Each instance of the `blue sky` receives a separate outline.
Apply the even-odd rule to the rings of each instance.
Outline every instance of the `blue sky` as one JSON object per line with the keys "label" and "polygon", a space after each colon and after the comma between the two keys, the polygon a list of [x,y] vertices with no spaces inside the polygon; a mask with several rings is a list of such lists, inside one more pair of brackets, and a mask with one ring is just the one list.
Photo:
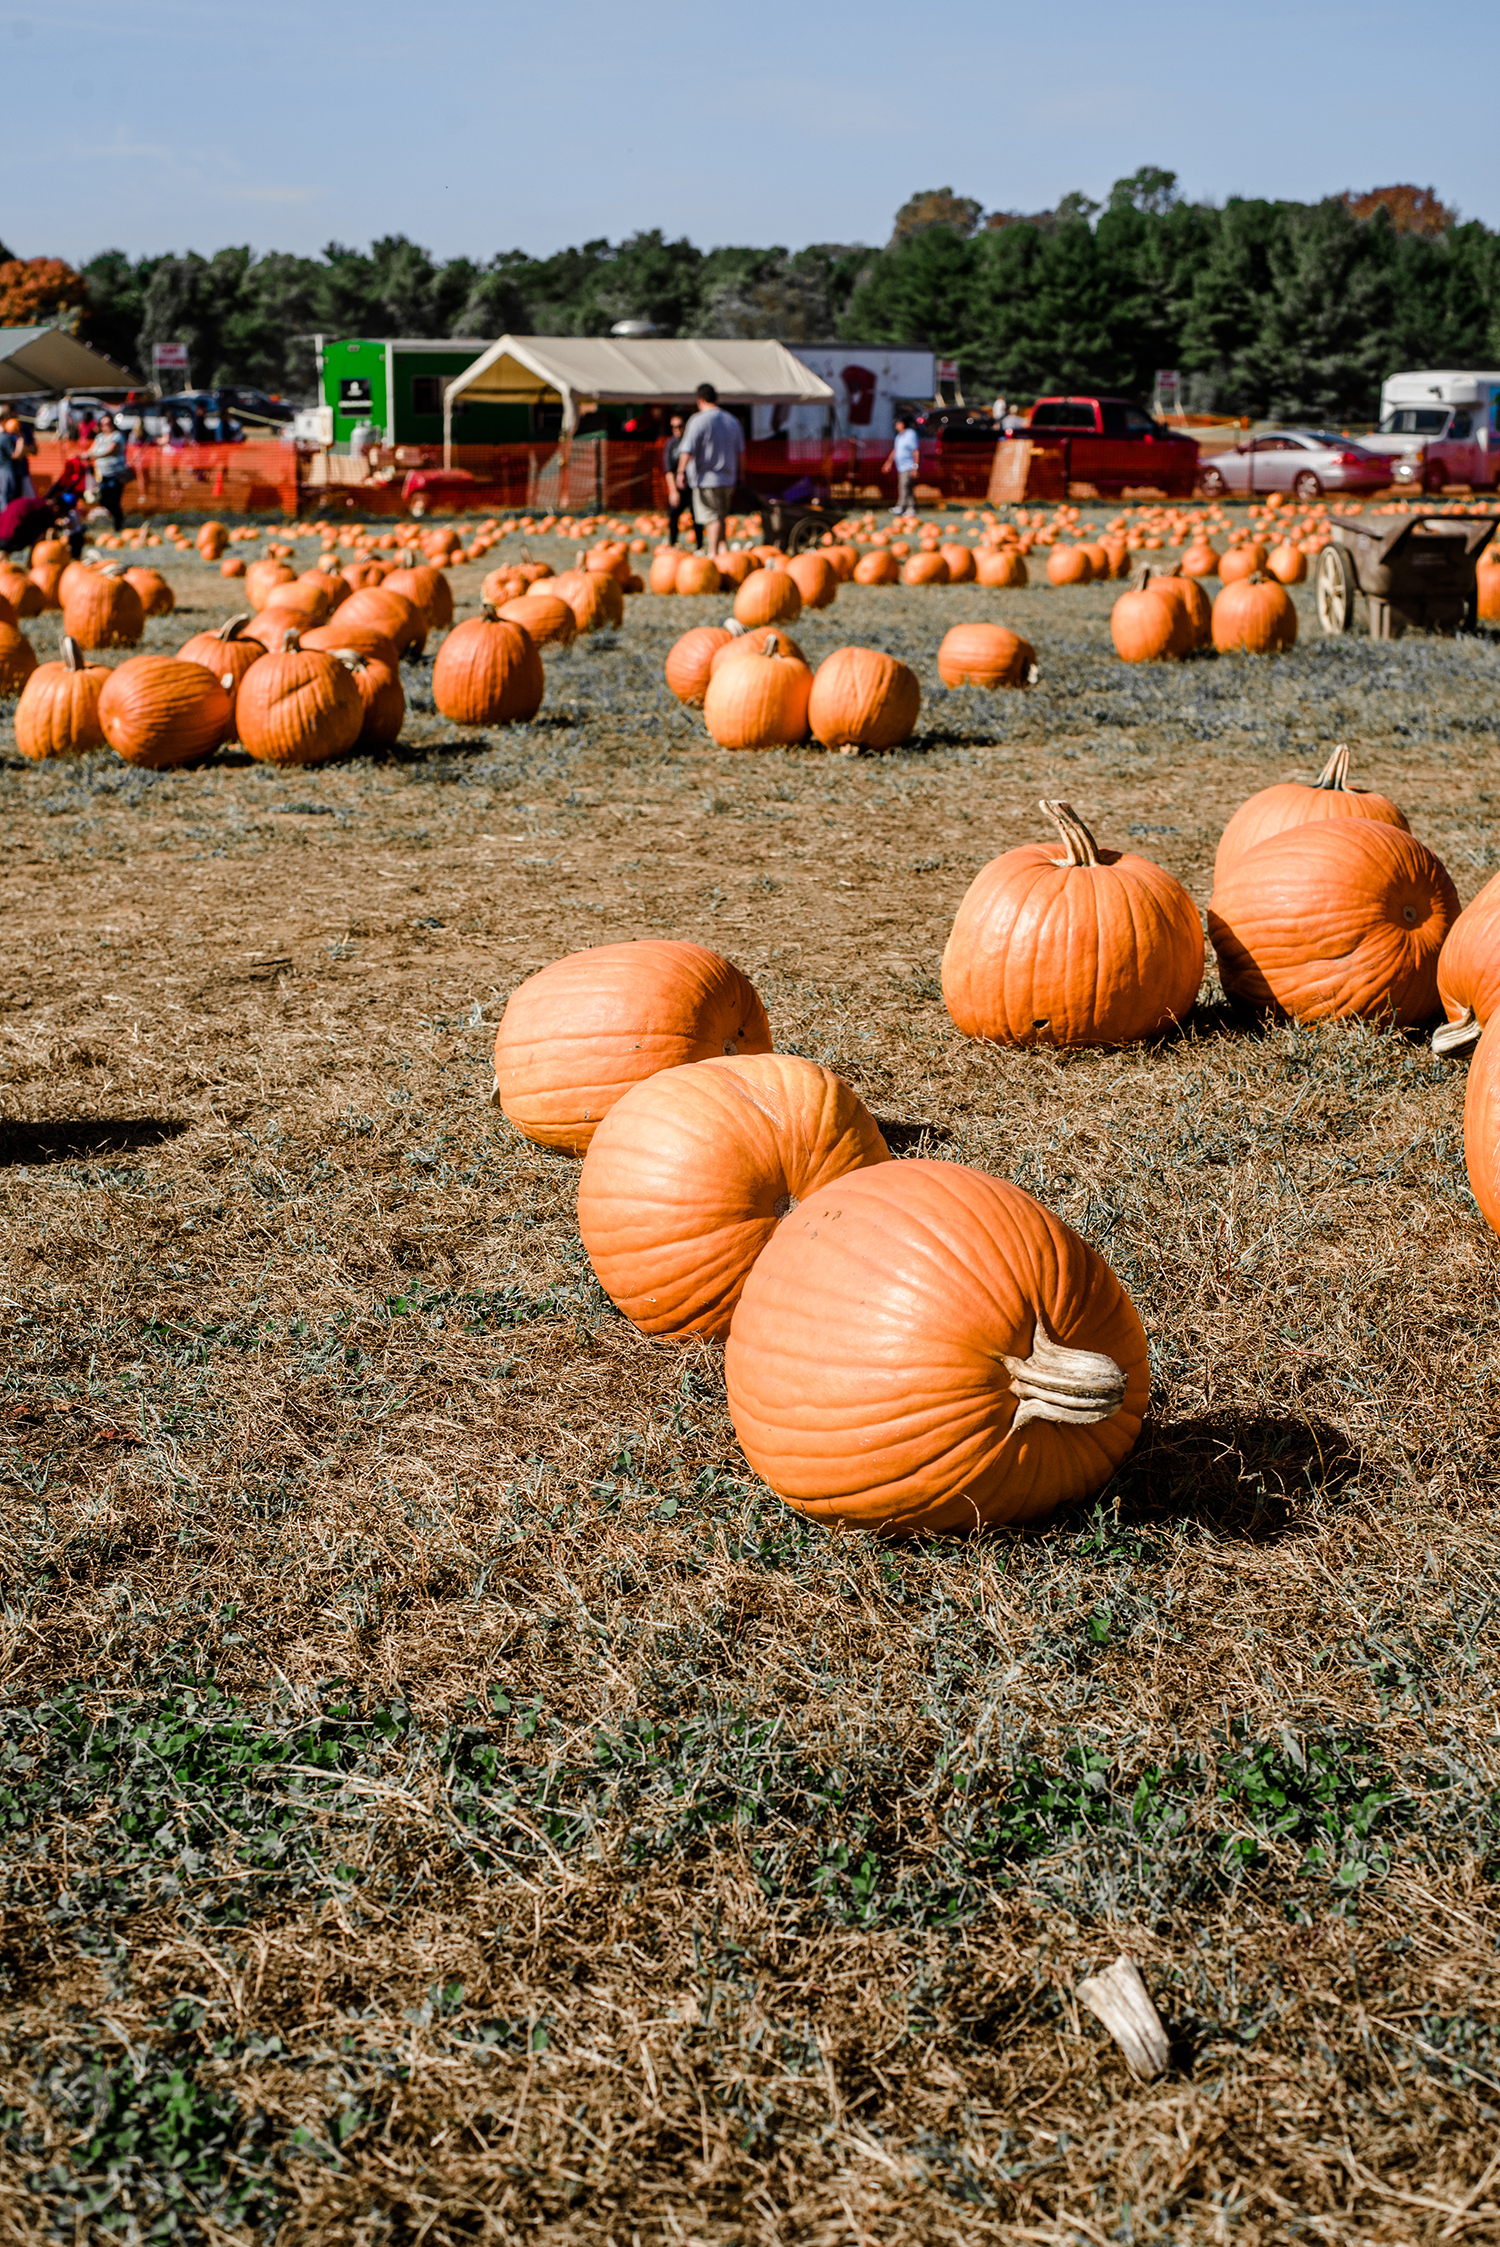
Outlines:
{"label": "blue sky", "polygon": [[1185,193],[1219,200],[1232,192],[1301,198],[1403,180],[1434,186],[1466,215],[1500,224],[1493,104],[1500,89],[1500,12],[1489,1],[1437,18],[1408,1],[1158,9],[1111,0],[919,10],[887,0],[829,0],[769,14],[665,0],[646,10],[588,0],[558,6],[365,0],[337,9],[273,0],[233,9],[191,0],[0,0],[0,25],[10,82],[0,236],[21,255],[211,249],[233,241],[306,252],[401,231],[443,255],[554,247],[653,226],[702,244],[885,240],[894,209],[913,189],[949,185],[994,207],[1042,209],[1073,188],[1101,198],[1115,178],[1149,162],[1177,170]]}

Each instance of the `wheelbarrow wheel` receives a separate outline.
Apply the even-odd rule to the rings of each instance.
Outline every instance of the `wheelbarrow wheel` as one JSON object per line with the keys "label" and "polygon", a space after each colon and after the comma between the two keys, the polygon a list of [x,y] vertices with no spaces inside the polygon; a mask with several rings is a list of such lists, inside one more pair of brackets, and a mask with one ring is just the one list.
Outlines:
{"label": "wheelbarrow wheel", "polygon": [[788,552],[793,555],[814,548],[822,539],[826,525],[820,521],[804,519],[793,526],[788,539]]}
{"label": "wheelbarrow wheel", "polygon": [[1319,620],[1325,634],[1345,634],[1351,630],[1354,622],[1358,589],[1353,560],[1344,548],[1335,543],[1324,548],[1318,564],[1316,595]]}

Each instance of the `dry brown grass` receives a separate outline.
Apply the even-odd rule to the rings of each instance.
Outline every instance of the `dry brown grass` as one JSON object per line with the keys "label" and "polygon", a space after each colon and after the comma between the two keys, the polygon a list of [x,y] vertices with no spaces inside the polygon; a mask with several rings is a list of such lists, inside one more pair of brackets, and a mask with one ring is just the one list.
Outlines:
{"label": "dry brown grass", "polygon": [[[1500,2239],[1496,1486],[1497,1254],[1462,1174],[1462,1078],[1400,1036],[1235,1024],[1210,986],[1191,1030],[1154,1050],[1050,1057],[977,1050],[952,1031],[935,984],[945,927],[974,868],[1038,828],[1037,797],[1069,797],[1107,842],[1135,839],[1205,898],[1218,829],[1248,790],[1352,740],[1360,778],[1395,795],[1469,896],[1495,865],[1496,645],[1313,646],[1287,661],[1126,673],[1107,652],[1108,593],[846,592],[799,633],[812,654],[857,637],[910,656],[930,693],[918,750],[882,761],[721,756],[659,686],[669,637],[720,604],[634,601],[622,636],[557,661],[535,726],[460,739],[420,702],[398,757],[296,776],[231,763],[161,781],[110,767],[0,770],[9,866],[0,1222],[6,1313],[0,1830],[5,1832],[2,2237],[611,2242],[1415,2241]],[[916,1149],[1014,1176],[1106,1249],[1153,1336],[1155,1402],[1140,1450],[1098,1508],[1033,1535],[890,1549],[801,1525],[748,1475],[725,1417],[717,1354],[646,1343],[597,1294],[572,1222],[576,1165],[518,1142],[485,1107],[493,1021],[519,977],[569,947],[655,932],[719,944],[756,976],[781,1043],[830,1061]],[[1176,2041],[1169,2076],[1140,2088],[1071,1992],[1121,1946],[1138,1956]],[[933,651],[949,621],[999,609],[1038,645],[1045,685],[1030,697],[944,696]],[[222,580],[173,565],[189,605],[226,611]],[[201,619],[151,626],[173,648]]]}

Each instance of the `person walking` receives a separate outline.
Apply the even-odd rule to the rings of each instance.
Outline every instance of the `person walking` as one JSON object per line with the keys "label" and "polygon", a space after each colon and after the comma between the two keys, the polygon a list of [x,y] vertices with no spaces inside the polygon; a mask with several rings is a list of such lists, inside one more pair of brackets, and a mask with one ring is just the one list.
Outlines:
{"label": "person walking", "polygon": [[89,447],[88,458],[97,487],[97,501],[108,513],[117,534],[123,529],[123,489],[129,475],[128,459],[124,438],[111,419],[106,418]]}
{"label": "person walking", "polygon": [[35,496],[27,461],[27,444],[24,431],[18,417],[10,412],[0,422],[0,511],[22,497]]}
{"label": "person walking", "polygon": [[889,473],[894,466],[898,481],[898,491],[893,513],[897,518],[916,514],[915,487],[919,456],[918,436],[905,415],[897,414],[894,421],[895,434],[892,449],[883,464],[882,473]]}
{"label": "person walking", "polygon": [[667,501],[667,542],[676,547],[680,517],[685,513],[693,529],[696,545],[701,549],[703,542],[702,527],[694,513],[684,478],[679,475],[679,462],[684,432],[684,416],[676,410],[670,416],[668,437],[663,447],[663,464]]}
{"label": "person walking", "polygon": [[718,553],[738,480],[744,441],[739,420],[719,406],[716,386],[706,382],[696,388],[697,408],[684,428],[677,466],[686,471],[687,484],[691,493],[695,520],[706,529],[706,550],[711,557]]}

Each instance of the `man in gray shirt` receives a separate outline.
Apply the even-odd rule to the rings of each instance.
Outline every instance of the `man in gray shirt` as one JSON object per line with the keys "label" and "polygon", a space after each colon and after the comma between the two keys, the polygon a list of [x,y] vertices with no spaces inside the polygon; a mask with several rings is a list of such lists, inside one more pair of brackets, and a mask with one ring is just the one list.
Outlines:
{"label": "man in gray shirt", "polygon": [[718,553],[737,484],[744,439],[739,420],[718,405],[716,388],[705,382],[697,387],[698,408],[689,419],[682,436],[677,465],[679,482],[684,475],[692,494],[695,518],[706,526],[708,554]]}

